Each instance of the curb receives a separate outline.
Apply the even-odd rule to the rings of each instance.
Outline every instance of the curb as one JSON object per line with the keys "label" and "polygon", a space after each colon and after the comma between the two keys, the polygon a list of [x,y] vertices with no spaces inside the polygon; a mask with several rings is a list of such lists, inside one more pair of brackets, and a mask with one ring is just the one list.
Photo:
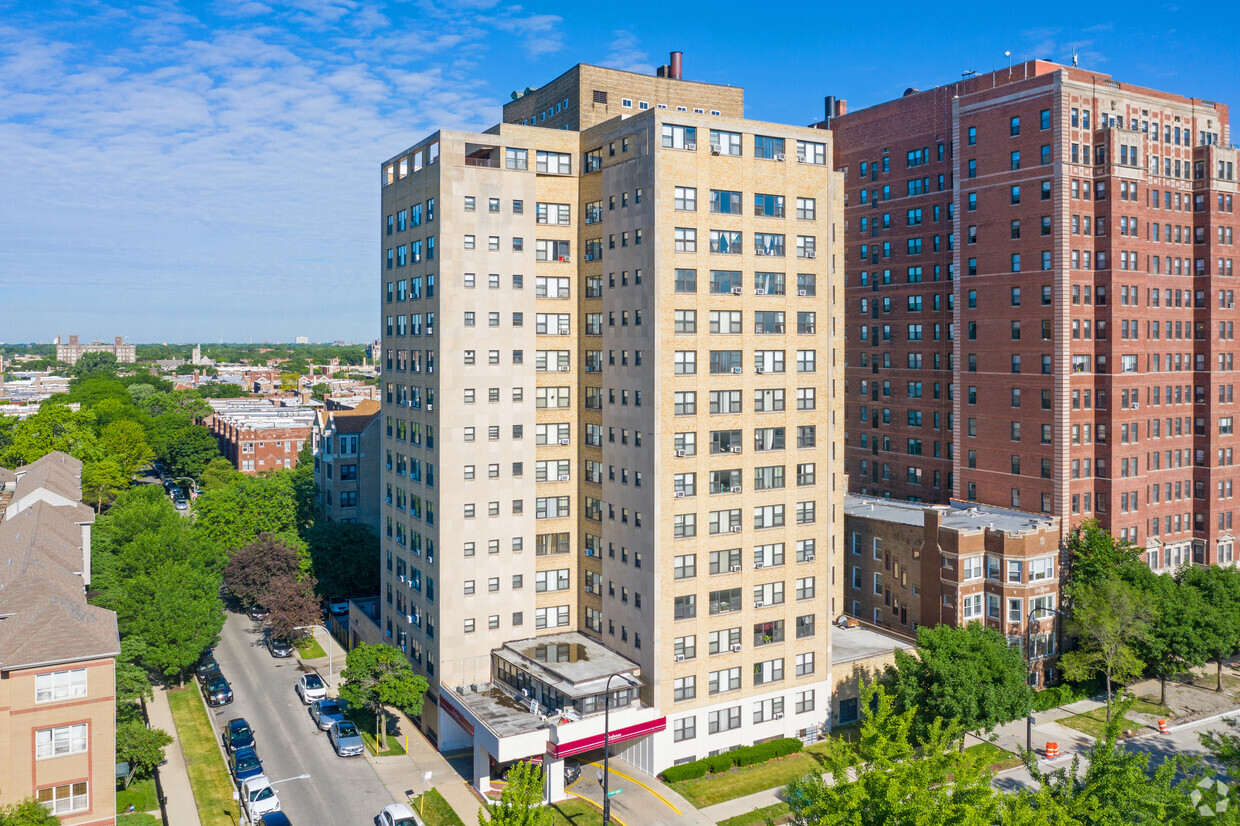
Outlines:
{"label": "curb", "polygon": [[1237,715],[1240,715],[1240,709],[1235,709],[1197,720],[1179,724],[1169,727],[1168,731],[1173,732],[1181,730],[1189,727],[1212,722]]}

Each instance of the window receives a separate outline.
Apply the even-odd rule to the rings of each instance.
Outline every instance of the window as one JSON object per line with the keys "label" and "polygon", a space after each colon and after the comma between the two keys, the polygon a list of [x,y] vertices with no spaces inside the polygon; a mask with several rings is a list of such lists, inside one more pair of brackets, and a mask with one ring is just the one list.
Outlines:
{"label": "window", "polygon": [[[674,209],[682,211],[696,211],[696,188],[678,186],[674,188]],[[712,192],[712,206],[713,204],[713,190]]]}
{"label": "window", "polygon": [[783,138],[754,135],[754,158],[783,160],[785,151],[785,142]]}
{"label": "window", "polygon": [[80,723],[56,728],[36,731],[36,759],[43,759],[73,754],[85,753],[88,749],[88,728],[86,723]]}
{"label": "window", "polygon": [[41,703],[52,702],[87,696],[87,670],[83,668],[36,675],[35,686],[35,703]]}
{"label": "window", "polygon": [[710,146],[712,154],[718,154],[734,156],[740,156],[742,152],[742,137],[740,133],[729,132],[711,129],[709,133]]}
{"label": "window", "polygon": [[541,173],[567,175],[571,174],[571,154],[545,151],[536,151],[536,171]]}
{"label": "window", "polygon": [[69,784],[38,790],[36,796],[37,802],[54,815],[64,815],[88,809],[89,805],[88,786],[87,782],[77,782]]}
{"label": "window", "polygon": [[678,742],[695,739],[696,735],[696,718],[692,716],[684,718],[673,720],[673,730],[674,742]]}
{"label": "window", "polygon": [[669,124],[663,124],[662,129],[662,146],[666,148],[687,149],[696,150],[696,128]]}

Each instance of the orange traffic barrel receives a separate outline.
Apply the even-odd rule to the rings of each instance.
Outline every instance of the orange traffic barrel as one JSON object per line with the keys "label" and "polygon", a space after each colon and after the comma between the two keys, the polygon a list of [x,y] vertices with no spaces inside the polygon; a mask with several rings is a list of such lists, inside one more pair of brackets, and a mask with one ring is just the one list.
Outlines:
{"label": "orange traffic barrel", "polygon": [[1157,721],[1159,732],[1165,734],[1170,733],[1165,719],[1160,719]]}
{"label": "orange traffic barrel", "polygon": [[1057,742],[1047,742],[1045,750],[1045,759],[1057,759],[1060,755],[1059,747]]}

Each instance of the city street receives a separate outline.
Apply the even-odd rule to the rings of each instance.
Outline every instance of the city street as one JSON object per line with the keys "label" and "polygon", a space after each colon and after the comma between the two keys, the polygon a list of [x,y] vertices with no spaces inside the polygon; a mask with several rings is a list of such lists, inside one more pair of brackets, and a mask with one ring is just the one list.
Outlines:
{"label": "city street", "polygon": [[[274,659],[264,646],[261,626],[242,615],[229,614],[214,656],[236,695],[233,703],[211,712],[217,733],[231,717],[246,717],[254,731],[257,747],[266,775],[274,782],[285,813],[296,826],[330,823],[342,826],[370,826],[381,809],[394,801],[376,774],[367,757],[340,758],[335,755],[324,732],[318,730],[293,689],[301,668],[296,658]],[[310,778],[281,781],[308,773]]]}

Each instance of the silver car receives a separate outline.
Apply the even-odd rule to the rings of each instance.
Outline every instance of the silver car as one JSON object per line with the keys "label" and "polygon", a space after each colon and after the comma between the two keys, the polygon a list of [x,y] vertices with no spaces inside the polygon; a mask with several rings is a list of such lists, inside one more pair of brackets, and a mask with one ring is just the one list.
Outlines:
{"label": "silver car", "polygon": [[337,755],[343,757],[358,756],[363,754],[365,750],[364,742],[360,733],[355,724],[347,720],[332,722],[328,729],[329,740]]}
{"label": "silver car", "polygon": [[328,731],[333,723],[345,720],[343,702],[332,698],[326,698],[313,701],[310,705],[309,710],[310,715],[320,730]]}

